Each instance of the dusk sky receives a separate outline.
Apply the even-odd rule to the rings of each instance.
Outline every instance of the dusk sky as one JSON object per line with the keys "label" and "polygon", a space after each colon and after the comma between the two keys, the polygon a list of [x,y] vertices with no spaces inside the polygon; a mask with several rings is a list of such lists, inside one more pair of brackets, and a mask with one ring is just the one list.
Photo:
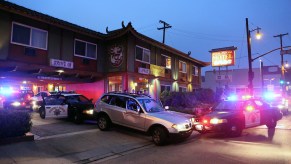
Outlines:
{"label": "dusk sky", "polygon": [[[124,21],[126,25],[129,21],[137,31],[162,43],[162,30],[157,30],[158,27],[162,27],[158,20],[163,20],[173,27],[166,30],[166,44],[179,50],[186,53],[190,50],[193,58],[207,62],[211,62],[211,54],[208,52],[212,49],[233,46],[237,47],[236,56],[236,65],[227,69],[248,68],[247,55],[246,28],[246,23],[245,18],[249,18],[249,26],[250,30],[260,27],[264,37],[260,40],[254,40],[255,32],[251,32],[252,38],[252,53],[254,57],[280,47],[280,42],[279,38],[273,38],[274,35],[289,33],[289,35],[283,37],[283,46],[291,46],[291,0],[184,0],[180,1],[174,0],[124,0],[120,1],[114,0],[99,1],[93,0],[10,0],[8,1],[30,9],[91,29],[105,34],[107,25],[110,30],[114,30],[122,27],[120,22]],[[280,65],[280,56],[278,50],[261,58],[265,65]],[[291,55],[284,55],[284,61],[291,63]],[[254,68],[259,67],[259,59],[252,63]],[[214,69],[211,66],[203,67],[203,72]]]}

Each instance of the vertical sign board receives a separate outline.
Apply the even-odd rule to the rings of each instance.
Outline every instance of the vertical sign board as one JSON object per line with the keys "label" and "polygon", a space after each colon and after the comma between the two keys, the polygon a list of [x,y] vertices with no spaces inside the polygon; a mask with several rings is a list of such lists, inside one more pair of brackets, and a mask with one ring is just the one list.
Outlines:
{"label": "vertical sign board", "polygon": [[235,53],[234,49],[228,49],[230,50],[224,49],[226,50],[212,51],[211,50],[212,60],[212,65],[213,67],[226,66],[233,66],[235,63]]}

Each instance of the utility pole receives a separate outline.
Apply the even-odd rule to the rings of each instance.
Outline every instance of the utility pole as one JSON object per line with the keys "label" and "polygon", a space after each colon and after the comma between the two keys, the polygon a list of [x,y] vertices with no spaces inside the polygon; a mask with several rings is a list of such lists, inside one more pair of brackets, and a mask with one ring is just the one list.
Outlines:
{"label": "utility pole", "polygon": [[159,23],[163,23],[163,27],[159,28],[156,29],[161,30],[163,30],[163,43],[165,43],[165,31],[167,28],[171,28],[173,26],[171,26],[167,23],[164,21],[160,20]]}
{"label": "utility pole", "polygon": [[248,62],[249,68],[248,77],[249,85],[248,83],[249,92],[252,96],[253,94],[253,82],[254,74],[252,70],[252,63],[251,48],[251,39],[250,32],[248,24],[248,18],[246,18],[246,27],[247,37],[247,41],[248,57]]}
{"label": "utility pole", "polygon": [[[285,74],[284,64],[283,53],[281,53],[281,81],[282,79],[284,83],[282,85],[282,95],[285,95],[285,87],[283,86],[285,86],[284,82],[285,84],[285,79],[284,72]],[[280,34],[273,37],[279,37],[280,39],[280,49],[282,52],[283,48],[282,37],[286,35],[288,35],[288,33],[284,33],[286,34]]]}

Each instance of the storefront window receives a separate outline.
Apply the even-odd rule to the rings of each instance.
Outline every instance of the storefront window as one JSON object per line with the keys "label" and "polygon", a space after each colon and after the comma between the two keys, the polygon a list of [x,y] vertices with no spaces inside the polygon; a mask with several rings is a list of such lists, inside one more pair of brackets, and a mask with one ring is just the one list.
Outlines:
{"label": "storefront window", "polygon": [[149,93],[149,86],[148,79],[144,78],[135,78],[134,83],[135,88],[134,91],[131,92],[140,93],[147,93],[145,94]]}
{"label": "storefront window", "polygon": [[108,79],[109,83],[108,87],[109,85],[108,91],[111,92],[116,92],[114,91],[118,92],[122,92],[122,76],[112,76],[114,77],[109,77]]}

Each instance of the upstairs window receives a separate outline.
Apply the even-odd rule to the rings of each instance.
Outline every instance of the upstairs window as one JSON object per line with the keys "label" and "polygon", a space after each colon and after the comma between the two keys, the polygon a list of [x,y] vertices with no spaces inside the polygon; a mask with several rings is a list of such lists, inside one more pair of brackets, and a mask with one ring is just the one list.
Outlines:
{"label": "upstairs window", "polygon": [[193,65],[192,69],[192,73],[194,76],[198,76],[198,67]]}
{"label": "upstairs window", "polygon": [[11,43],[36,48],[47,50],[47,44],[48,32],[44,30],[39,29],[25,25],[13,22],[12,24],[12,28]]}
{"label": "upstairs window", "polygon": [[150,64],[150,50],[137,46],[136,47],[136,60],[149,64]]}
{"label": "upstairs window", "polygon": [[162,62],[162,66],[163,66],[167,69],[171,69],[171,57],[169,57],[165,55],[162,54],[161,60],[162,60],[161,64]]}
{"label": "upstairs window", "polygon": [[186,73],[186,63],[182,61],[179,61],[179,72]]}
{"label": "upstairs window", "polygon": [[81,57],[93,59],[97,59],[97,45],[92,43],[76,39],[75,40],[75,56],[79,56]]}

